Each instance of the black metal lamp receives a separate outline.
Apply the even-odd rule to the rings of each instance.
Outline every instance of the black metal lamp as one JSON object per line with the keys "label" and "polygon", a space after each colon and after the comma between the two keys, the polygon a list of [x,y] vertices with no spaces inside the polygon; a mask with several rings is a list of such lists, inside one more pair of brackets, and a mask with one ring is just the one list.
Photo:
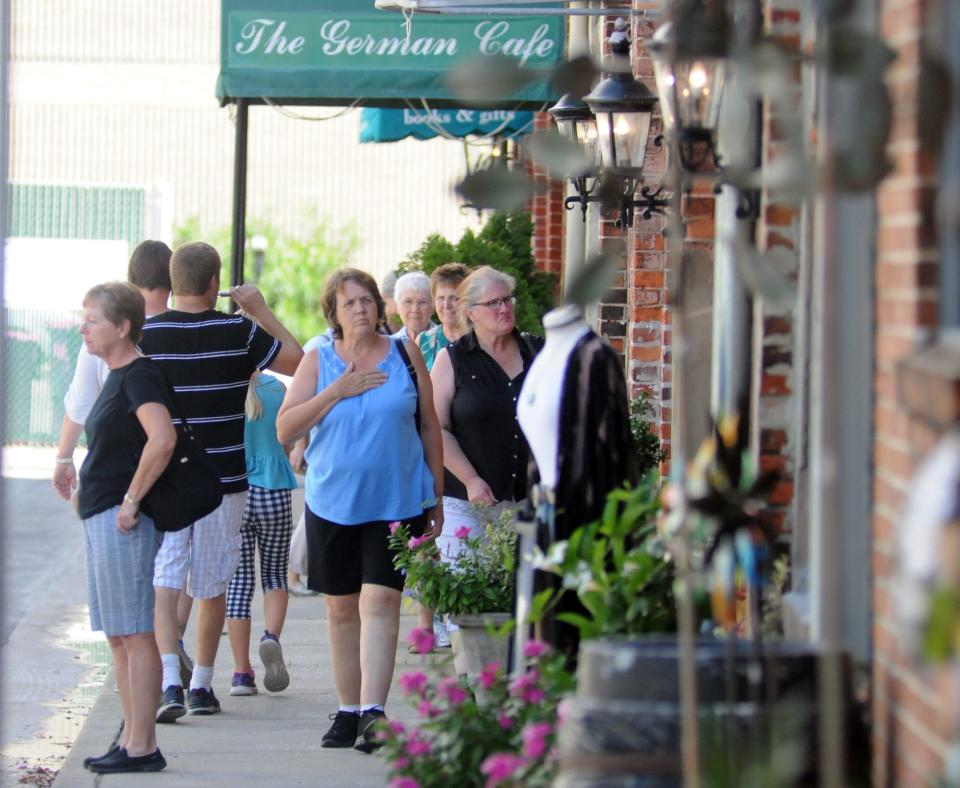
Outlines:
{"label": "black metal lamp", "polygon": [[729,52],[729,23],[721,5],[716,9],[705,8],[697,3],[689,3],[676,19],[661,25],[647,45],[654,62],[654,72],[666,135],[677,142],[682,166],[689,172],[701,171],[711,159],[717,168],[720,164],[715,147],[715,137],[724,85],[727,59]]}
{"label": "black metal lamp", "polygon": [[643,83],[634,78],[630,58],[630,41],[626,21],[621,18],[616,21],[614,32],[610,35],[611,65],[608,75],[583,99],[595,116],[602,168],[608,177],[613,176],[618,182],[620,217],[617,222],[618,226],[625,227],[632,225],[635,208],[641,208],[643,217],[649,219],[653,213],[662,213],[669,201],[657,198],[662,189],[651,191],[648,186],[641,189],[641,199],[634,200],[634,192],[643,179],[643,167],[653,111],[657,103],[657,96]]}
{"label": "black metal lamp", "polygon": [[565,200],[565,205],[568,210],[575,205],[580,205],[584,221],[592,193],[598,183],[599,153],[597,142],[597,129],[595,117],[587,104],[575,95],[569,93],[562,96],[558,102],[547,110],[556,122],[559,133],[568,140],[579,145],[583,152],[587,167],[583,172],[572,173],[569,178],[576,193]]}

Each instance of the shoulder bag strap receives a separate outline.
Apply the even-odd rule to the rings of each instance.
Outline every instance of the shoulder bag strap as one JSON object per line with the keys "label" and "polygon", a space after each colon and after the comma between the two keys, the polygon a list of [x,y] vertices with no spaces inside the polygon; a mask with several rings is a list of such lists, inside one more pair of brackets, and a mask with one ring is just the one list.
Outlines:
{"label": "shoulder bag strap", "polygon": [[406,367],[408,373],[413,383],[417,399],[414,417],[417,431],[420,432],[420,409],[418,379],[416,370],[405,348],[403,339],[395,339],[397,349]]}

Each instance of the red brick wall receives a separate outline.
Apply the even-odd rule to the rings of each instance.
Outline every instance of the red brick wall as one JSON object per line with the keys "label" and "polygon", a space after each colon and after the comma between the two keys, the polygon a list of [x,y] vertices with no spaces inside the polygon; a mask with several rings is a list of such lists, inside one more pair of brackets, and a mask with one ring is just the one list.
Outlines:
{"label": "red brick wall", "polygon": [[[792,531],[793,523],[795,449],[799,439],[796,420],[793,416],[798,370],[794,370],[795,328],[792,310],[765,311],[758,315],[759,355],[756,425],[759,435],[760,467],[765,470],[778,470],[781,474],[781,481],[769,500],[765,515],[783,535]],[[762,252],[779,246],[796,255],[800,247],[800,211],[798,205],[765,191],[761,195],[760,214],[756,230],[756,245]],[[795,52],[801,48],[801,0],[773,0],[764,5],[763,32]],[[780,120],[769,104],[765,104],[762,115],[761,162],[764,169],[773,166],[785,143]],[[802,88],[798,71],[791,80],[792,106],[800,106]]]}
{"label": "red brick wall", "polygon": [[952,733],[953,718],[949,712],[955,695],[946,671],[922,667],[911,660],[901,647],[893,615],[893,588],[891,584],[896,531],[902,521],[905,495],[920,458],[935,442],[938,428],[910,411],[898,397],[898,380],[903,374],[902,362],[914,354],[937,321],[936,277],[938,260],[932,210],[937,165],[920,140],[918,79],[923,45],[923,23],[932,0],[883,0],[880,5],[880,29],[888,44],[897,51],[897,59],[886,75],[893,103],[893,127],[887,150],[895,169],[878,190],[876,376],[874,513],[873,517],[874,621],[873,701],[874,775],[876,785],[928,785],[942,774],[942,760]]}
{"label": "red brick wall", "polygon": [[[535,266],[540,270],[561,276],[563,267],[565,211],[563,207],[564,191],[564,181],[550,178],[545,171],[526,160],[524,166],[540,190],[532,199],[530,207],[534,224],[532,243]],[[545,112],[535,114],[535,129],[553,128],[552,118]]]}

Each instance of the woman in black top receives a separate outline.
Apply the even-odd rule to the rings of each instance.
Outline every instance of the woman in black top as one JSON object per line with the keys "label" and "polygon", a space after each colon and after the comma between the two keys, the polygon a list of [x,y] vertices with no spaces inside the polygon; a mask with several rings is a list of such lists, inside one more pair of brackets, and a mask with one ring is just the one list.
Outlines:
{"label": "woman in black top", "polygon": [[461,284],[459,290],[460,302],[469,330],[467,334],[438,353],[431,375],[434,386],[434,401],[442,427],[445,471],[444,494],[445,520],[444,535],[437,539],[441,554],[448,558],[456,555],[457,547],[452,535],[460,526],[477,527],[474,505],[494,506],[502,502],[520,501],[526,497],[526,472],[528,448],[516,419],[517,398],[532,360],[542,346],[542,339],[517,331],[515,320],[515,279],[486,265],[473,271]]}
{"label": "woman in black top", "polygon": [[87,584],[92,629],[105,631],[111,649],[124,718],[121,744],[98,758],[87,759],[84,766],[97,773],[158,771],[167,765],[155,742],[155,714],[160,693],[161,663],[153,631],[153,562],[162,537],[149,518],[139,512],[139,503],[168,464],[177,440],[168,405],[168,387],[158,367],[136,351],[144,320],[144,298],[132,284],[117,282],[96,286],[86,294],[81,334],[90,353],[102,359],[111,370],[85,423],[89,451],[79,474],[78,510],[84,526]]}

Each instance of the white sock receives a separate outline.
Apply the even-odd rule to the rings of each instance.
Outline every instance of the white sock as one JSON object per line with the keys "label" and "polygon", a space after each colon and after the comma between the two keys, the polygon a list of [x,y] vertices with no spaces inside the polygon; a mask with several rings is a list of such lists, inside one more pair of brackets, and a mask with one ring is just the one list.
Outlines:
{"label": "white sock", "polygon": [[385,712],[385,704],[381,703],[382,704],[363,704],[361,707],[361,714],[367,713],[373,711]]}
{"label": "white sock", "polygon": [[361,707],[358,705],[340,705],[339,711],[352,713],[359,714]]}
{"label": "white sock", "polygon": [[180,675],[179,664],[179,657],[177,653],[171,654],[162,654],[161,658],[163,675],[162,680],[162,691],[171,686],[181,686],[182,683]]}
{"label": "white sock", "polygon": [[190,685],[190,690],[199,689],[203,689],[210,691],[212,687],[212,679],[214,670],[214,666],[202,666],[197,663],[194,668]]}

